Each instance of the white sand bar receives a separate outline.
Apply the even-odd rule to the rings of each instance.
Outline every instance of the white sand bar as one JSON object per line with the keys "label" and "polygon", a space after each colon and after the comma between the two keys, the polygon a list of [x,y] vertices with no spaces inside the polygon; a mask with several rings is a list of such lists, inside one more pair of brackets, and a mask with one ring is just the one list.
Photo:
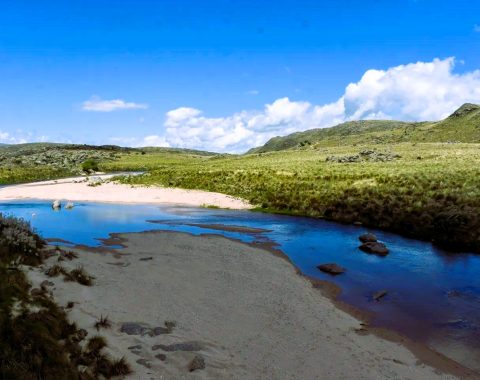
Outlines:
{"label": "white sand bar", "polygon": [[[75,305],[68,313],[69,318],[88,331],[90,337],[100,333],[109,343],[109,354],[115,357],[125,356],[135,371],[128,379],[303,379],[408,380],[452,379],[456,378],[423,364],[404,346],[373,335],[360,335],[354,331],[361,326],[358,320],[338,309],[303,277],[299,276],[289,262],[264,250],[216,236],[198,237],[180,233],[159,232],[124,235],[126,248],[118,250],[118,255],[77,249],[78,259],[60,263],[70,269],[81,265],[96,278],[93,286],[87,287],[71,282],[64,282],[60,277],[46,278],[44,270],[57,262],[57,257],[51,257],[44,267],[27,270],[34,287],[46,279],[54,283],[50,288],[54,298],[62,306],[74,301]],[[130,335],[121,331],[124,322],[135,322],[154,328],[170,320],[177,321],[172,333],[155,336],[138,333]],[[206,368],[190,373],[187,365],[196,355],[201,355],[205,360]],[[103,315],[111,320],[112,328],[95,331],[94,324]],[[193,349],[168,350],[168,345],[195,342]]]}
{"label": "white sand bar", "polygon": [[223,194],[197,190],[187,190],[175,188],[166,188],[154,186],[148,187],[126,185],[110,182],[103,182],[98,186],[90,186],[96,181],[109,179],[112,175],[93,176],[89,182],[85,182],[86,177],[80,177],[8,186],[0,188],[0,201],[24,199],[60,200],[67,201],[86,201],[126,203],[176,204],[190,206],[202,206],[206,205],[234,209],[247,209],[252,207],[247,201]]}

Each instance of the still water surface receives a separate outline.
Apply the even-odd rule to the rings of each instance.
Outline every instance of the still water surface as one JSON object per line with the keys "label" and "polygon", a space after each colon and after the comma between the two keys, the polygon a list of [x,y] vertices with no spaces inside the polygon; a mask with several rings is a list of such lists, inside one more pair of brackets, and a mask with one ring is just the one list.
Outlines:
{"label": "still water surface", "polygon": [[[102,244],[99,238],[108,238],[110,233],[137,232],[148,230],[164,230],[186,232],[197,235],[207,233],[217,234],[247,242],[274,242],[304,274],[323,280],[330,280],[343,289],[339,299],[364,311],[373,313],[372,325],[389,328],[426,343],[450,357],[472,368],[480,370],[480,255],[465,253],[449,253],[433,246],[429,243],[409,239],[390,233],[307,218],[272,215],[251,212],[151,205],[129,205],[89,203],[79,203],[71,210],[52,211],[49,201],[14,201],[0,204],[0,212],[17,216],[30,221],[35,229],[45,238],[59,238],[78,244],[97,246]],[[386,258],[363,253],[359,249],[358,235],[368,231],[372,232],[389,247],[390,253]],[[344,275],[332,277],[319,271],[317,265],[331,262],[336,263],[348,269]],[[243,231],[231,231],[207,228],[217,224],[268,230],[263,232]],[[388,294],[378,302],[372,299],[372,295],[379,290],[387,290]]]}

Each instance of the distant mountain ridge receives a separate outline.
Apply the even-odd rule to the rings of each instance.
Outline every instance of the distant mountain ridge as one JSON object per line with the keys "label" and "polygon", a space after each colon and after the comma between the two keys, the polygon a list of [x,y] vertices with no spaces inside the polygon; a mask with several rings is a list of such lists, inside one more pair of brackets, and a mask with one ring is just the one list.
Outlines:
{"label": "distant mountain ridge", "polygon": [[248,153],[259,153],[303,148],[309,146],[331,146],[361,144],[373,144],[407,142],[451,142],[480,143],[480,105],[466,103],[445,119],[435,122],[407,122],[388,120],[371,120],[349,121],[330,128],[319,128],[295,133],[285,136],[272,138],[263,146],[251,149]]}

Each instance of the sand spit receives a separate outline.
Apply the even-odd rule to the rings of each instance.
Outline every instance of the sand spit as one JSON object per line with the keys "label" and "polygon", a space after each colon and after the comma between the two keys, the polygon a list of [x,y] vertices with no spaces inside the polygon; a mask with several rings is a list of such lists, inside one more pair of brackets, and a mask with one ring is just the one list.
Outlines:
{"label": "sand spit", "polygon": [[[298,274],[289,262],[267,251],[221,237],[211,235],[198,237],[176,232],[150,232],[119,235],[124,248],[113,252],[75,249],[79,257],[72,261],[61,261],[61,265],[70,268],[81,266],[97,279],[92,287],[63,282],[60,277],[47,279],[54,283],[50,288],[55,299],[61,305],[75,302],[68,316],[91,335],[101,334],[107,338],[110,354],[116,357],[126,356],[135,371],[130,379],[404,379],[455,379],[452,375],[443,373],[422,363],[403,345],[372,335],[357,334],[361,322],[337,308],[306,279]],[[42,268],[28,270],[31,281],[37,286],[47,278],[42,272],[58,260],[52,256]],[[109,316],[111,327],[97,332],[93,325],[102,316]],[[206,368],[189,372],[191,364],[202,366],[202,359]],[[176,326],[169,330],[172,321]]]}
{"label": "sand spit", "polygon": [[104,181],[113,175],[93,176],[88,182],[84,177],[79,177],[7,186],[0,189],[0,201],[24,199],[58,200],[69,201],[84,201],[130,203],[173,204],[191,206],[214,206],[222,208],[239,209],[248,209],[252,207],[247,201],[223,194],[197,190],[187,190],[175,188],[151,187],[145,187],[126,185]]}

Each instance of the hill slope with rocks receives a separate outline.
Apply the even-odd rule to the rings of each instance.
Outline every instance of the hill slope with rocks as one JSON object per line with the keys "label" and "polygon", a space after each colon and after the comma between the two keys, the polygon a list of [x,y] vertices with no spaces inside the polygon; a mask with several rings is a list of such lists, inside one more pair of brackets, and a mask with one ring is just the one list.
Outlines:
{"label": "hill slope with rocks", "polygon": [[480,143],[480,105],[467,103],[463,105],[446,119],[435,122],[406,122],[387,120],[366,120],[346,122],[330,128],[314,129],[295,133],[285,136],[272,138],[263,146],[252,149],[247,153],[259,153],[295,149],[306,149],[310,147],[342,146],[360,144],[374,144],[408,142],[449,142]]}

